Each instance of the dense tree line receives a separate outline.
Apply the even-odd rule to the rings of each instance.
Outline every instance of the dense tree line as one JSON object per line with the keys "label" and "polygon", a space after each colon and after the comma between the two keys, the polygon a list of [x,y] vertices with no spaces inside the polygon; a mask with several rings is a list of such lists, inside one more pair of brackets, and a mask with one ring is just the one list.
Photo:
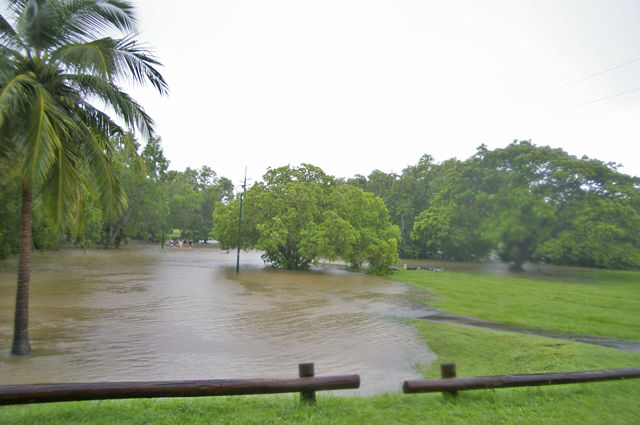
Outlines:
{"label": "dense tree line", "polygon": [[414,166],[407,167],[400,175],[375,171],[367,177],[358,176],[347,181],[382,197],[389,209],[393,222],[402,228],[401,256],[414,258],[431,257],[463,261],[484,259],[493,254],[511,263],[514,269],[520,269],[525,261],[532,260],[561,264],[608,268],[640,267],[640,179],[618,172],[616,165],[584,157],[576,158],[559,149],[537,146],[527,141],[519,141],[504,148],[491,151],[484,146],[479,147],[475,155],[464,161],[452,159],[436,165],[430,156],[425,156]]}
{"label": "dense tree line", "polygon": [[[88,184],[82,197],[74,208],[73,218],[63,223],[54,223],[45,213],[39,197],[35,197],[33,225],[33,246],[37,249],[55,248],[64,244],[70,244],[83,247],[113,247],[133,239],[160,242],[163,236],[163,231],[180,230],[182,238],[194,240],[210,240],[213,223],[213,212],[217,204],[233,200],[233,185],[229,179],[218,176],[211,168],[204,166],[199,169],[188,168],[183,171],[168,170],[169,160],[164,156],[160,138],[151,137],[143,147],[132,140],[133,149],[127,149],[119,136],[114,136],[112,143],[113,148],[109,153],[110,159],[126,200],[125,208],[116,216],[110,218],[101,203],[95,186]],[[20,195],[20,177],[15,173],[0,176],[0,195],[5,200],[0,206],[0,258],[5,258],[17,252],[19,235]]]}
{"label": "dense tree line", "polygon": [[[286,268],[305,268],[320,258],[341,258],[356,267],[367,265],[384,270],[396,256],[389,251],[392,244],[402,258],[438,258],[463,261],[481,261],[495,254],[518,270],[527,261],[606,268],[640,268],[640,179],[618,172],[616,165],[587,158],[576,158],[559,149],[538,146],[521,140],[501,149],[489,150],[483,145],[467,160],[450,159],[438,164],[427,154],[399,174],[374,171],[368,176],[357,175],[347,180],[336,179],[310,165],[272,169],[246,193],[242,246],[259,248],[265,252],[265,260]],[[112,142],[111,159],[127,199],[126,207],[117,217],[110,217],[102,206],[99,195],[90,185],[78,206],[76,217],[64,226],[55,226],[47,217],[38,198],[34,200],[33,247],[43,249],[66,244],[113,247],[132,238],[159,242],[165,229],[179,229],[184,239],[207,240],[215,237],[228,246],[236,246],[239,203],[230,180],[219,176],[209,167],[170,172],[159,138],[150,138],[142,149],[133,141],[133,151],[120,138]],[[0,179],[0,257],[5,258],[17,251],[19,235],[20,183],[18,175],[8,173]],[[393,228],[384,221],[387,214]]]}

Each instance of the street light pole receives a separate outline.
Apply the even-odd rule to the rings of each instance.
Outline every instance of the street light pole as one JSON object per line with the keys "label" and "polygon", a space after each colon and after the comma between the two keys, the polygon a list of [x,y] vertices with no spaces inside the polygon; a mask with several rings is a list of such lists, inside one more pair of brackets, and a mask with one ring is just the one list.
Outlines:
{"label": "street light pole", "polygon": [[243,183],[242,187],[243,191],[240,194],[239,218],[238,223],[238,227],[237,250],[237,254],[236,273],[240,272],[239,271],[240,252],[241,246],[240,239],[241,241],[241,233],[242,213],[243,195],[246,188],[246,177],[247,169],[245,166],[245,174]]}

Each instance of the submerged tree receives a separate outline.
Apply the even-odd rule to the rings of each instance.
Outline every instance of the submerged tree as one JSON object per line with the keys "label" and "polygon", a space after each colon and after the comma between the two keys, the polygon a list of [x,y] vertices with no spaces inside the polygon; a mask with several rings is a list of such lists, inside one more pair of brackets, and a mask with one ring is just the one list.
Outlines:
{"label": "submerged tree", "polygon": [[[152,133],[153,122],[140,105],[119,87],[119,83],[129,80],[140,84],[150,83],[162,94],[167,93],[167,84],[155,67],[160,64],[134,38],[136,23],[131,2],[116,0],[0,0],[5,10],[0,17],[0,162],[3,171],[12,170],[19,174],[21,189],[21,209],[18,282],[12,354],[28,354],[31,350],[28,335],[28,295],[29,291],[32,208],[35,195],[54,223],[63,223],[74,215],[88,183],[81,172],[88,169],[107,216],[116,216],[126,208],[126,201],[111,161],[113,135],[126,133],[124,129],[95,104],[104,105],[119,117],[128,129],[135,128],[147,136]],[[117,33],[124,35],[119,39],[101,35]]]}
{"label": "submerged tree", "polygon": [[[264,251],[263,259],[277,267],[288,269],[307,269],[320,258],[335,259],[340,257],[355,268],[363,267],[373,273],[385,273],[397,258],[397,242],[400,238],[399,229],[390,223],[388,211],[381,199],[354,186],[337,184],[333,177],[326,175],[321,169],[305,163],[300,167],[283,167],[269,170],[263,177],[264,181],[255,185],[245,193],[242,221],[242,239],[240,243],[243,248],[254,248]],[[236,247],[239,206],[239,200],[214,209],[214,236],[225,246]]]}

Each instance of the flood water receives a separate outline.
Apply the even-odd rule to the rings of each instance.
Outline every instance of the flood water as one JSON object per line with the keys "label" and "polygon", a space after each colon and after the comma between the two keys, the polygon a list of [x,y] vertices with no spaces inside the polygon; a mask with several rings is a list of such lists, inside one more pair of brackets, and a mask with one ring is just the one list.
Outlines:
{"label": "flood water", "polygon": [[33,354],[17,358],[9,354],[12,338],[17,266],[15,258],[4,263],[0,278],[0,378],[1,384],[94,381],[296,377],[298,363],[315,362],[316,375],[361,374],[361,388],[358,394],[398,391],[403,380],[419,377],[415,366],[428,364],[435,359],[406,318],[423,316],[427,310],[420,303],[421,292],[407,285],[384,278],[348,272],[334,266],[321,267],[311,272],[280,271],[265,267],[257,252],[241,252],[241,272],[235,273],[235,252],[226,252],[214,247],[172,248],[147,245],[132,245],[116,250],[65,250],[32,254],[30,333]]}

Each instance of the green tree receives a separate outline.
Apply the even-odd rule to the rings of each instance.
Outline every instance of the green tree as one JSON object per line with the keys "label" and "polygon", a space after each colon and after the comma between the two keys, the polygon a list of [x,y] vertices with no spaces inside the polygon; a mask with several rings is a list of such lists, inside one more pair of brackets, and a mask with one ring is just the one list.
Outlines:
{"label": "green tree", "polygon": [[524,261],[540,259],[553,263],[605,267],[637,267],[640,256],[640,239],[636,224],[640,215],[640,179],[619,173],[614,165],[587,158],[576,158],[559,149],[535,146],[529,141],[517,141],[506,147],[491,151],[481,145],[474,156],[463,162],[451,160],[441,164],[439,173],[443,178],[438,190],[427,208],[416,219],[412,236],[425,247],[429,254],[457,260],[479,259],[493,251],[506,261],[510,262],[514,270],[521,270]]}
{"label": "green tree", "polygon": [[640,215],[638,209],[633,207],[623,200],[604,200],[600,198],[593,198],[576,207],[578,212],[570,224],[563,229],[556,237],[548,241],[540,247],[538,254],[540,258],[553,263],[614,269],[640,267]]}
{"label": "green tree", "polygon": [[490,195],[485,198],[486,204],[491,205],[491,214],[482,224],[482,232],[487,241],[491,242],[494,248],[502,260],[511,263],[512,271],[522,271],[524,262],[535,257],[539,246],[551,238],[555,219],[554,205],[546,201],[542,196],[531,193],[528,188],[503,186],[496,195]]}
{"label": "green tree", "polygon": [[332,210],[325,212],[324,221],[320,224],[326,240],[331,241],[334,251],[328,250],[321,253],[323,257],[328,258],[341,257],[353,267],[358,269],[365,265],[371,273],[380,274],[388,273],[390,265],[398,260],[398,243],[402,238],[398,227],[390,223],[389,213],[382,199],[359,188],[347,185],[341,185],[334,190],[331,195],[331,202]]}
{"label": "green tree", "polygon": [[168,196],[168,170],[169,162],[164,155],[159,137],[150,137],[140,153],[140,157],[144,163],[144,170],[139,169],[138,158],[125,151],[121,151],[118,157],[118,174],[121,178],[128,201],[127,209],[120,219],[116,222],[107,223],[109,238],[106,242],[106,246],[111,246],[117,238],[126,240],[131,239],[148,240],[154,242],[160,241],[162,235],[162,231],[167,221],[169,205]]}
{"label": "green tree", "polygon": [[[146,134],[152,133],[152,120],[136,102],[117,85],[121,81],[149,82],[161,93],[166,93],[166,83],[155,67],[157,63],[149,53],[138,45],[134,36],[136,28],[132,5],[128,1],[103,0],[2,0],[5,11],[0,17],[0,162],[11,165],[20,174],[21,198],[19,264],[14,337],[12,354],[26,354],[31,351],[28,335],[28,302],[33,196],[40,196],[43,208],[56,223],[68,222],[77,210],[87,182],[80,176],[83,163],[90,170],[107,217],[115,217],[126,208],[126,201],[114,170],[109,152],[113,149],[110,136],[119,133],[124,134],[124,130],[95,104],[104,104],[130,128],[136,128]],[[116,32],[126,35],[122,38],[116,39],[101,34]]]}
{"label": "green tree", "polygon": [[[397,258],[397,242],[400,236],[398,228],[390,223],[387,209],[381,199],[354,186],[337,184],[334,178],[325,174],[321,169],[304,163],[301,167],[282,167],[270,170],[263,176],[264,182],[253,185],[244,195],[241,246],[245,248],[254,248],[264,251],[263,259],[275,266],[290,269],[307,269],[321,258],[334,259],[340,257],[356,268],[365,267],[373,273],[384,273]],[[239,200],[214,210],[214,235],[225,246],[232,247],[237,245],[237,232],[239,205]]]}
{"label": "green tree", "polygon": [[562,150],[535,146],[529,140],[511,143],[507,148],[481,152],[486,173],[499,188],[498,194],[489,197],[494,208],[493,219],[486,228],[493,228],[493,240],[497,242],[496,235],[502,233],[497,250],[504,258],[512,262],[517,269],[523,259],[538,259],[563,264],[604,267],[636,267],[640,265],[640,240],[636,225],[640,211],[639,195],[640,179],[619,173],[615,164],[607,163],[585,157],[577,158],[568,154]]}
{"label": "green tree", "polygon": [[381,197],[389,211],[391,221],[401,229],[401,240],[399,249],[400,255],[404,258],[419,257],[429,254],[424,249],[423,245],[409,237],[414,224],[415,217],[427,208],[435,193],[437,186],[441,179],[439,177],[440,169],[439,165],[434,163],[431,155],[423,155],[416,165],[407,166],[400,175],[375,170],[367,177],[357,175],[347,182],[352,185]]}
{"label": "green tree", "polygon": [[217,205],[223,202],[227,202],[233,198],[233,185],[230,180],[224,177],[218,177],[214,170],[207,166],[203,166],[199,169],[188,168],[183,172],[170,172],[169,193],[169,222],[171,227],[180,229],[184,238],[206,241],[210,239],[213,226],[213,212]]}
{"label": "green tree", "polygon": [[461,261],[478,261],[487,257],[492,247],[491,243],[482,231],[482,225],[492,212],[483,208],[483,204],[478,201],[479,190],[482,180],[482,173],[476,158],[463,162],[453,159],[444,162],[440,167],[440,172],[444,181],[429,203],[427,208],[416,217],[411,234],[412,239],[418,244],[422,245],[420,252],[430,257]]}

